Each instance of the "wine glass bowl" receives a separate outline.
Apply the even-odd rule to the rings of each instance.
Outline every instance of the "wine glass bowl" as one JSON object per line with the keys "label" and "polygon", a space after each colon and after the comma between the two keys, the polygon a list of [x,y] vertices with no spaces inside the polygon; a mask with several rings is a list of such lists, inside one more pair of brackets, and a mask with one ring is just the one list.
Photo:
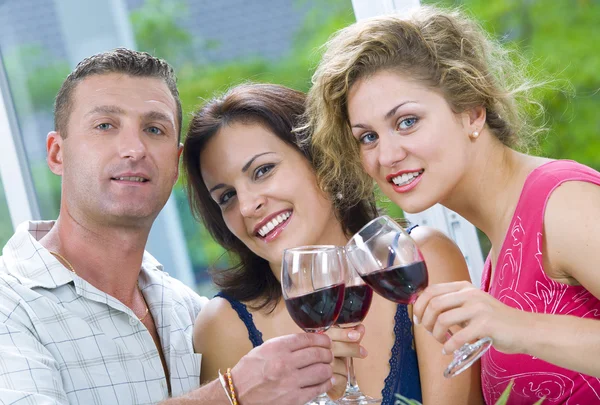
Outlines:
{"label": "wine glass bowl", "polygon": [[407,232],[387,216],[382,216],[373,220],[363,227],[348,243],[346,247],[347,256],[365,282],[383,297],[399,304],[412,304],[416,299],[419,293],[428,286],[428,275],[426,265],[419,249]]}

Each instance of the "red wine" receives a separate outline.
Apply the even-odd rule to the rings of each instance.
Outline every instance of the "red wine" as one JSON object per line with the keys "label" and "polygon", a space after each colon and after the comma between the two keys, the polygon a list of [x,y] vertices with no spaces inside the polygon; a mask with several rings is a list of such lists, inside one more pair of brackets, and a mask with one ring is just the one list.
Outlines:
{"label": "red wine", "polygon": [[366,285],[360,285],[356,286],[345,287],[344,300],[340,314],[336,322],[337,325],[349,327],[353,326],[363,321],[370,307],[372,300],[373,292],[372,288]]}
{"label": "red wine", "polygon": [[310,293],[285,300],[286,307],[292,318],[301,328],[307,332],[320,332],[326,330],[335,322],[339,315],[343,303],[344,291],[344,284],[339,284],[334,286],[318,290]]}
{"label": "red wine", "polygon": [[405,266],[397,266],[389,267],[383,270],[371,273],[360,277],[379,294],[385,298],[399,304],[411,304],[416,300],[418,292],[422,291],[428,284],[428,275],[426,266],[424,262],[418,262]]}

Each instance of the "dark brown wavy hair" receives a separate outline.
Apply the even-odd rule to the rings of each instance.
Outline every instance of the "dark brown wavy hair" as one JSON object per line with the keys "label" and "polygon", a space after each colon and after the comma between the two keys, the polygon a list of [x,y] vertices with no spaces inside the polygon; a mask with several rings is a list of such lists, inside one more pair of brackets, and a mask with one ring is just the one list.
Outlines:
{"label": "dark brown wavy hair", "polygon": [[[268,84],[243,84],[231,89],[224,94],[209,101],[193,115],[184,144],[183,157],[183,168],[186,175],[185,183],[190,204],[194,216],[203,223],[214,239],[237,259],[237,264],[227,270],[211,270],[212,281],[226,294],[235,299],[244,302],[253,301],[252,309],[274,308],[281,296],[281,286],[272,271],[267,260],[260,257],[253,252],[229,230],[225,223],[219,206],[210,196],[201,174],[200,156],[208,141],[219,132],[222,127],[236,123],[259,124],[264,126],[280,139],[300,152],[314,165],[308,132],[294,131],[305,110],[305,94],[283,86]],[[336,215],[348,237],[377,215],[374,198],[368,198],[343,210],[335,209]],[[331,197],[332,202],[344,198],[341,196]]]}

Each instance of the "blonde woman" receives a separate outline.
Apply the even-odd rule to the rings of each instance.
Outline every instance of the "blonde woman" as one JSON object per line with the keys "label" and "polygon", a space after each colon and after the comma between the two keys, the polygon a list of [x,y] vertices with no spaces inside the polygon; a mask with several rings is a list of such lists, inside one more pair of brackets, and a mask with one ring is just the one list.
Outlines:
{"label": "blonde woman", "polygon": [[[486,402],[493,405],[510,381],[514,380],[510,404],[531,404],[544,395],[546,404],[600,403],[600,343],[600,279],[597,275],[599,265],[600,227],[595,224],[600,213],[600,173],[576,162],[553,160],[520,153],[516,149],[538,131],[529,125],[518,101],[527,101],[528,84],[520,78],[506,51],[484,33],[477,23],[461,13],[424,7],[410,15],[380,17],[360,22],[338,32],[329,44],[313,78],[307,113],[317,160],[317,174],[322,186],[346,195],[348,204],[370,193],[374,179],[383,193],[406,212],[420,212],[439,202],[460,214],[486,233],[493,245],[485,266],[481,289],[465,282],[430,285],[414,305],[415,322],[430,331],[448,353],[467,343],[489,335],[494,346],[481,358],[482,382]],[[345,188],[347,178],[362,178],[362,187]],[[445,332],[452,326],[463,328],[447,341]]]}

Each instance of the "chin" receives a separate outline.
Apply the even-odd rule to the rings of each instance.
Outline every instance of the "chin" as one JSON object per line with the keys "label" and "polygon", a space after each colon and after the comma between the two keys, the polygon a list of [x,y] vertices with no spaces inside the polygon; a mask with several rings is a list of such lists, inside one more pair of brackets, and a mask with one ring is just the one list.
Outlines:
{"label": "chin", "polygon": [[409,214],[417,214],[422,212],[432,207],[437,202],[428,202],[421,199],[412,198],[410,199],[391,199],[391,201],[399,207],[405,212]]}

